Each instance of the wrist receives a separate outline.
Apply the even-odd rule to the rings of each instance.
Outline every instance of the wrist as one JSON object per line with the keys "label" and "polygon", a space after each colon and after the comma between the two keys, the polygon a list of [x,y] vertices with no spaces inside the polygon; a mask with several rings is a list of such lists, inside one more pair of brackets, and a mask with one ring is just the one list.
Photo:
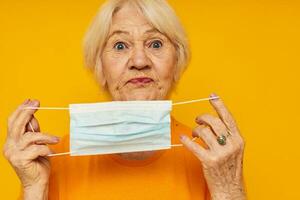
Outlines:
{"label": "wrist", "polygon": [[245,194],[244,193],[238,194],[228,194],[222,193],[224,194],[219,193],[221,194],[212,194],[211,197],[212,200],[245,200],[247,199]]}
{"label": "wrist", "polygon": [[245,190],[244,185],[243,183],[239,184],[236,184],[232,185],[229,187],[223,186],[222,188],[216,189],[215,187],[215,189],[211,191],[211,199],[214,200],[246,200],[246,194]]}
{"label": "wrist", "polygon": [[48,184],[34,184],[36,185],[32,185],[24,187],[23,190],[24,200],[47,200],[48,198]]}
{"label": "wrist", "polygon": [[215,193],[217,192],[211,193],[211,199],[214,200],[246,200],[247,198],[246,199],[246,194],[244,190],[242,189],[238,190],[236,190],[228,192],[221,192]]}

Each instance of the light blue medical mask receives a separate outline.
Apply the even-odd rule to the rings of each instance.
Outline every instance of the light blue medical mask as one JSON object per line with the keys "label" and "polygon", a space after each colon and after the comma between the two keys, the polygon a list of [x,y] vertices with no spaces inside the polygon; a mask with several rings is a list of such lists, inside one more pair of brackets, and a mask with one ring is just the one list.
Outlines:
{"label": "light blue medical mask", "polygon": [[148,151],[164,149],[168,149],[174,146],[182,146],[182,144],[171,144],[170,114],[172,106],[209,100],[219,98],[217,97],[206,98],[174,103],[168,100],[140,101],[116,101],[99,103],[79,104],[70,104],[68,108],[60,107],[28,107],[24,109],[57,110],[69,110],[70,114],[70,152],[65,152],[48,155],[53,156],[71,154],[71,156],[104,154],[143,151]]}
{"label": "light blue medical mask", "polygon": [[147,151],[154,150],[167,149],[171,147],[170,112],[172,108],[172,101],[114,101],[113,102],[84,104],[72,104],[69,106],[70,110],[70,151],[72,156],[79,155],[85,155],[106,154],[128,152]]}

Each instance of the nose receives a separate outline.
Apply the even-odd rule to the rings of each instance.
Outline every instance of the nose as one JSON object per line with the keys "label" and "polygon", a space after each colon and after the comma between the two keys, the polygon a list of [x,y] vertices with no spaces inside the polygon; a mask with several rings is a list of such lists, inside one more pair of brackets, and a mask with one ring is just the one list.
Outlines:
{"label": "nose", "polygon": [[147,55],[144,48],[137,48],[133,50],[130,60],[129,65],[129,69],[141,70],[150,69],[152,63],[150,59]]}

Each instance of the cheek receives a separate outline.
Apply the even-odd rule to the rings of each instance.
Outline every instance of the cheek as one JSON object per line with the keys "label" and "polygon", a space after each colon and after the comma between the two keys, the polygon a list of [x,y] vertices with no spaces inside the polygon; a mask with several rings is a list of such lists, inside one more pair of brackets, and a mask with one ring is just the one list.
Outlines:
{"label": "cheek", "polygon": [[110,84],[116,84],[120,78],[120,77],[124,71],[126,66],[126,58],[123,56],[110,55],[109,53],[103,55],[102,60],[103,73],[109,85]]}
{"label": "cheek", "polygon": [[171,81],[173,78],[175,74],[175,67],[176,65],[175,56],[171,55],[167,55],[163,56],[163,55],[160,57],[156,59],[154,66],[156,67],[156,71],[159,77],[164,81]]}

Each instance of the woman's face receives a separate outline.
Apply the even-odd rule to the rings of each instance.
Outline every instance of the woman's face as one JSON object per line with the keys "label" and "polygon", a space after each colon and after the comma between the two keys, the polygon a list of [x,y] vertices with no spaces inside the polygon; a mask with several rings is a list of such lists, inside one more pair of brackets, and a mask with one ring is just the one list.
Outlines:
{"label": "woman's face", "polygon": [[112,24],[106,44],[101,55],[102,69],[102,78],[114,100],[144,100],[165,99],[170,91],[175,72],[176,58],[176,52],[175,48],[168,38],[159,32],[147,22],[145,18],[130,4],[125,4],[120,10],[115,13],[112,20]]}

